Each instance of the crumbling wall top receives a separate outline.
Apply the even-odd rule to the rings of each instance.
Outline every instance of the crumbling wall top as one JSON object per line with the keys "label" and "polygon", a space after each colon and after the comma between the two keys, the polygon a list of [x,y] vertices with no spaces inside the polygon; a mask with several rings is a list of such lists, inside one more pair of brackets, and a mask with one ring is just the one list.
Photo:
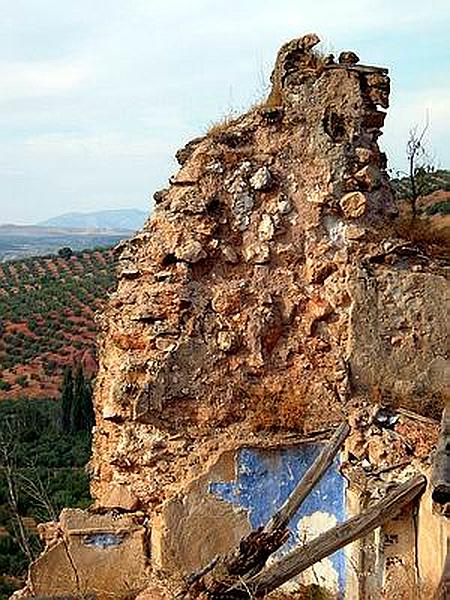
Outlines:
{"label": "crumbling wall top", "polygon": [[[97,423],[94,448],[92,489],[102,507],[156,506],[207,469],[219,451],[244,445],[265,431],[280,437],[329,427],[343,419],[357,399],[369,402],[374,393],[416,398],[415,378],[421,376],[421,395],[434,387],[430,366],[439,353],[445,320],[427,287],[429,273],[417,271],[413,254],[402,254],[402,243],[388,240],[395,207],[386,171],[386,158],[378,146],[389,100],[389,79],[385,68],[360,65],[356,54],[345,50],[337,60],[317,53],[318,36],[311,34],[290,42],[281,48],[272,77],[273,90],[267,101],[234,120],[220,123],[176,153],[181,166],[168,187],[155,193],[156,210],[143,229],[120,247],[119,284],[101,320],[100,367],[96,390]],[[414,289],[419,285],[429,297],[422,308],[436,327],[424,329],[416,319]],[[445,289],[441,275],[433,274],[433,286]],[[418,347],[414,335],[422,336]]]}

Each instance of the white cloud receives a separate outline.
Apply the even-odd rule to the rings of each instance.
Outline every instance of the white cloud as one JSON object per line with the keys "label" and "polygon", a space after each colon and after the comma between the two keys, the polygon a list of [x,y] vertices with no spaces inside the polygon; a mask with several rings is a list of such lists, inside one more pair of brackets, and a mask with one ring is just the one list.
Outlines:
{"label": "white cloud", "polygon": [[31,62],[17,61],[15,62],[0,62],[0,79],[2,86],[1,100],[53,95],[72,91],[88,81],[92,74],[91,69],[85,65],[47,62]]}
{"label": "white cloud", "polygon": [[55,133],[30,137],[24,140],[23,145],[25,149],[36,155],[63,156],[84,156],[90,158],[100,158],[104,160],[110,157],[133,157],[140,156],[149,158],[153,155],[164,155],[172,149],[166,138],[161,140],[154,138],[144,139],[135,139],[131,136],[127,137],[123,134],[117,133],[112,133],[93,135]]}

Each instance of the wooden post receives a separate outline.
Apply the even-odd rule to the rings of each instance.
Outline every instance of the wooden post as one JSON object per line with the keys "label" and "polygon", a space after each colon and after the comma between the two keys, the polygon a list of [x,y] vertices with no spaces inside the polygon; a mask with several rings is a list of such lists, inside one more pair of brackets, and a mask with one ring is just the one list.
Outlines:
{"label": "wooden post", "polygon": [[266,531],[273,531],[278,529],[287,527],[291,519],[296,513],[306,498],[331,465],[339,450],[350,432],[350,428],[348,424],[344,422],[338,428],[333,436],[314,462],[304,475],[294,490],[283,505],[272,518],[266,527]]}
{"label": "wooden post", "polygon": [[221,598],[221,594],[233,585],[246,577],[254,576],[262,570],[270,555],[277,551],[285,542],[289,535],[288,524],[308,495],[333,462],[350,431],[348,423],[342,423],[337,429],[335,433],[297,485],[284,504],[264,527],[253,531],[239,543],[239,547],[227,555],[216,558],[205,568],[198,573],[194,573],[188,580],[186,588],[177,595],[177,599],[191,599],[200,598],[204,592],[209,598]]}
{"label": "wooden post", "polygon": [[296,549],[257,575],[245,580],[243,584],[231,588],[221,598],[231,600],[264,596],[273,591],[317,562],[330,555],[357,539],[363,537],[387,521],[397,516],[402,509],[424,491],[426,484],[426,479],[423,475],[419,475],[398,486],[373,506],[358,515],[320,535],[305,545]]}

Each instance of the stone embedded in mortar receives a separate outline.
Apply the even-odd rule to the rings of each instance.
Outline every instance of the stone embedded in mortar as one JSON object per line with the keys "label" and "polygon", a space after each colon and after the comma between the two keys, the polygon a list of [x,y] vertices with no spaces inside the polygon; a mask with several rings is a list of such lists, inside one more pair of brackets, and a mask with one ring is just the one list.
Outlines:
{"label": "stone embedded in mortar", "polygon": [[235,250],[229,245],[227,244],[222,244],[220,248],[223,255],[227,262],[229,262],[235,264],[235,263],[239,262],[239,257]]}
{"label": "stone embedded in mortar", "polygon": [[270,250],[269,246],[266,242],[262,242],[256,241],[249,244],[247,244],[243,250],[243,254],[247,262],[258,264],[263,264],[268,262],[270,258]]}
{"label": "stone embedded in mortar", "polygon": [[199,137],[192,140],[182,148],[176,152],[175,157],[179,164],[183,166],[192,155],[197,146],[203,141],[204,137]]}
{"label": "stone embedded in mortar", "polygon": [[266,190],[272,185],[273,179],[269,169],[265,166],[262,166],[250,179],[250,184],[253,189],[258,191],[262,190]]}
{"label": "stone embedded in mortar", "polygon": [[382,182],[382,175],[378,167],[372,164],[373,165],[367,165],[358,171],[354,176],[357,181],[362,185],[364,190],[371,191],[375,189],[379,188]]}
{"label": "stone embedded in mortar", "polygon": [[282,197],[278,199],[278,201],[277,206],[278,210],[281,215],[285,215],[289,214],[292,210],[292,205],[290,201],[286,198]]}
{"label": "stone embedded in mortar", "polygon": [[369,73],[366,77],[366,81],[368,88],[368,95],[370,99],[375,105],[379,105],[383,108],[389,108],[390,81],[386,74],[378,72],[374,73]]}
{"label": "stone embedded in mortar", "polygon": [[275,230],[274,223],[272,219],[269,214],[264,214],[260,222],[258,229],[258,236],[261,241],[269,241],[273,238]]}
{"label": "stone embedded in mortar", "polygon": [[172,195],[172,199],[170,205],[170,209],[175,213],[181,212],[195,214],[205,213],[210,205],[214,201],[214,197],[204,197],[199,190],[194,187],[182,188],[177,191],[177,193]]}
{"label": "stone embedded in mortar", "polygon": [[231,285],[222,285],[215,288],[211,303],[213,310],[219,314],[224,314],[229,315],[238,312],[241,307],[241,287],[238,285]]}
{"label": "stone embedded in mortar", "polygon": [[236,196],[233,205],[233,210],[236,220],[239,231],[245,231],[248,227],[250,223],[250,218],[252,209],[254,205],[254,200],[252,196],[247,193],[241,193]]}
{"label": "stone embedded in mortar", "polygon": [[217,342],[219,349],[225,352],[228,352],[232,350],[236,343],[236,336],[233,332],[229,331],[220,331],[218,334]]}
{"label": "stone embedded in mortar", "polygon": [[179,259],[185,261],[189,263],[194,263],[206,257],[206,253],[202,245],[198,240],[193,239],[189,239],[179,247],[175,249],[175,256]]}
{"label": "stone embedded in mortar", "polygon": [[357,147],[355,150],[355,154],[357,159],[360,164],[365,165],[366,165],[374,160],[374,155],[373,151],[369,148],[363,147]]}
{"label": "stone embedded in mortar", "polygon": [[338,60],[340,64],[348,65],[352,65],[358,63],[360,59],[359,58],[353,51],[344,51],[340,53],[339,58]]}
{"label": "stone embedded in mortar", "polygon": [[362,217],[366,213],[367,207],[367,200],[366,196],[361,192],[357,191],[348,193],[341,199],[339,203],[343,211],[345,216],[349,218],[355,218]]}

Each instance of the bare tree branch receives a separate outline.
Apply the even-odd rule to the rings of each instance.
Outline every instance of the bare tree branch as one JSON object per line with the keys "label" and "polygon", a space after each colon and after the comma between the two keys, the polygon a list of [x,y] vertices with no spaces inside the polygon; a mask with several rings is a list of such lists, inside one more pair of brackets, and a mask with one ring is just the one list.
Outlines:
{"label": "bare tree branch", "polygon": [[425,162],[429,162],[431,167],[431,160],[426,161],[427,155],[424,139],[429,128],[429,117],[427,112],[425,125],[419,133],[417,125],[410,129],[409,136],[406,147],[406,154],[408,161],[408,175],[411,189],[409,199],[413,220],[417,215],[417,202],[423,191],[420,186],[419,177],[422,171],[426,173],[429,169]]}
{"label": "bare tree branch", "polygon": [[3,430],[0,429],[0,454],[2,459],[8,491],[8,502],[13,517],[17,525],[17,540],[22,551],[30,562],[34,559],[33,554],[30,547],[29,538],[20,513],[18,503],[18,494],[11,457],[12,453],[13,437],[7,440]]}

